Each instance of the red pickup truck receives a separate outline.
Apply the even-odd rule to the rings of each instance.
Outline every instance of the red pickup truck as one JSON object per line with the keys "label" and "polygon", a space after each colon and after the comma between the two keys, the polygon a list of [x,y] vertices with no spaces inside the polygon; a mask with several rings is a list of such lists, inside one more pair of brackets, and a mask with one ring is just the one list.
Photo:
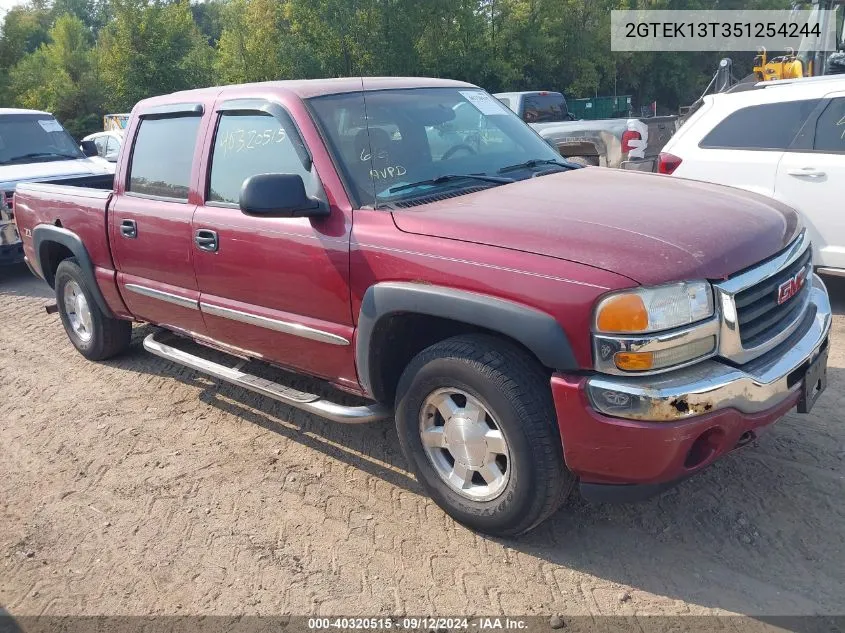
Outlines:
{"label": "red pickup truck", "polygon": [[[428,493],[456,520],[486,533],[515,536],[537,525],[559,507],[577,480],[585,498],[602,501],[643,499],[706,467],[791,410],[808,411],[825,386],[831,311],[825,286],[813,272],[810,245],[798,214],[775,201],[734,189],[652,175],[578,166],[565,161],[519,118],[477,86],[455,81],[413,78],[348,78],[216,87],[140,101],[132,112],[113,183],[21,184],[15,195],[16,218],[31,270],[55,288],[60,317],[72,344],[89,360],[105,359],[128,348],[132,321],[161,326],[143,342],[152,353],[337,422],[362,423],[393,416],[409,464]],[[267,364],[310,375],[366,399],[353,407],[267,379]],[[478,119],[465,127],[455,124],[455,110],[476,108]]]}

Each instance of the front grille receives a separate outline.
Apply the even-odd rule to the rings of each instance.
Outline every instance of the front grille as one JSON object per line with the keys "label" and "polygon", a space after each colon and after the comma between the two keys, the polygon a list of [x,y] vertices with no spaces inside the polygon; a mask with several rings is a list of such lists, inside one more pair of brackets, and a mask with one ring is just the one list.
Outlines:
{"label": "front grille", "polygon": [[781,304],[778,304],[780,286],[811,265],[811,249],[809,248],[796,261],[759,283],[738,293],[735,298],[740,337],[743,348],[752,349],[764,344],[779,334],[797,319],[804,307],[806,297],[810,290],[809,271],[807,272],[803,286],[800,291]]}

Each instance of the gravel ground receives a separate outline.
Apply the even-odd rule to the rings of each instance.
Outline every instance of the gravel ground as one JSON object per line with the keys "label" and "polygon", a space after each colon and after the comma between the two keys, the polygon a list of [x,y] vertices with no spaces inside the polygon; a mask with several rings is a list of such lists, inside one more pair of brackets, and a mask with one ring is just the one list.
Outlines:
{"label": "gravel ground", "polygon": [[405,465],[390,421],[362,427],[337,426],[158,359],[140,349],[147,327],[137,327],[132,351],[115,360],[97,364],[85,361],[68,343],[57,315],[47,315],[42,307],[52,302],[51,290],[22,267],[0,270],[0,604],[15,615],[124,614],[558,614],[573,615],[715,614],[845,614],[845,331],[845,280],[828,280],[837,308],[827,390],[810,416],[788,415],[760,439],[668,493],[645,504],[625,506],[588,505],[576,496],[547,523],[520,540],[498,540],[479,536],[456,524],[424,496]]}

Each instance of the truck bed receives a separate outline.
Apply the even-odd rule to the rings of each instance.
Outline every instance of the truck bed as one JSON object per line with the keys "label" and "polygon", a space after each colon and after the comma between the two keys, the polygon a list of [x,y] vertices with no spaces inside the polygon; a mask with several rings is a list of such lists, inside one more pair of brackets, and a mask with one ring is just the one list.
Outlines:
{"label": "truck bed", "polygon": [[34,251],[33,232],[36,226],[45,224],[61,227],[75,234],[85,246],[94,266],[103,271],[113,271],[114,267],[109,248],[108,236],[107,207],[112,194],[113,174],[104,174],[65,179],[55,182],[22,183],[17,186],[14,198],[15,217],[24,247],[24,254],[32,267],[38,260]]}

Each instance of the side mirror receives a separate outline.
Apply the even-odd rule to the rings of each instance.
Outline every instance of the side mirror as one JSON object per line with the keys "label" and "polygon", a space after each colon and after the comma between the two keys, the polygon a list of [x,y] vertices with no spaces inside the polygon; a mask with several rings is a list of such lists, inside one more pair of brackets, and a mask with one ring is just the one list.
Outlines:
{"label": "side mirror", "polygon": [[115,151],[106,154],[105,158],[107,161],[116,163],[118,159],[118,153],[119,152]]}
{"label": "side mirror", "polygon": [[246,214],[263,215],[272,215],[286,217],[320,217],[329,215],[329,209],[318,200],[308,197],[302,177],[294,174],[269,173],[253,175],[245,180],[240,191],[239,204],[241,211]]}
{"label": "side mirror", "polygon": [[80,147],[81,150],[86,157],[90,157],[97,156],[98,152],[97,147],[95,142],[91,140],[83,141],[81,142]]}

